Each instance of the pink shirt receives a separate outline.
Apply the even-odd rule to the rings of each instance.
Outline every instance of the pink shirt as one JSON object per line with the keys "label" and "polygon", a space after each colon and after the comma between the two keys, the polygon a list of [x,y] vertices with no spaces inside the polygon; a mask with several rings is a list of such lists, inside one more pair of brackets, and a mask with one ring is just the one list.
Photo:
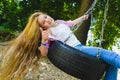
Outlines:
{"label": "pink shirt", "polygon": [[59,24],[62,23],[70,27],[71,28],[73,28],[75,25],[71,22],[73,21],[69,21],[59,20],[54,21]]}
{"label": "pink shirt", "polygon": [[[74,24],[70,21],[58,20],[54,21],[59,24],[61,24],[61,23],[66,25],[71,28],[75,27],[74,26]],[[49,48],[50,42],[51,41],[53,41],[57,39],[52,39],[50,38],[47,42],[47,43],[46,47]]]}

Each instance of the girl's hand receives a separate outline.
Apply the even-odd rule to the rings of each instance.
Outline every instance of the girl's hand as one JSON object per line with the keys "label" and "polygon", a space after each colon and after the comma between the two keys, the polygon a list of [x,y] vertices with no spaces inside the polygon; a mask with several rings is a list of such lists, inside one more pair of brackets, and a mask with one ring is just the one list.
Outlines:
{"label": "girl's hand", "polygon": [[43,28],[40,28],[42,35],[42,42],[45,43],[48,39],[49,34],[48,33],[47,31],[42,29]]}
{"label": "girl's hand", "polygon": [[84,19],[87,20],[89,16],[90,15],[84,15]]}

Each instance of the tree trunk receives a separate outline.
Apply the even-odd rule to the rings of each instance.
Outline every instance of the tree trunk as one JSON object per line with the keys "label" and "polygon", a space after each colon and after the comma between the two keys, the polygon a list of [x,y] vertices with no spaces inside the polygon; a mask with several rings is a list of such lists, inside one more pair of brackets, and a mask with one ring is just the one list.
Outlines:
{"label": "tree trunk", "polygon": [[[75,34],[81,43],[85,45],[86,43],[88,33],[91,22],[91,18],[89,15],[89,19],[85,21],[84,22],[81,26],[82,27],[79,27],[77,31],[76,30]],[[95,0],[82,0],[82,2],[80,6],[80,16],[84,15],[84,14],[89,8],[93,2]]]}

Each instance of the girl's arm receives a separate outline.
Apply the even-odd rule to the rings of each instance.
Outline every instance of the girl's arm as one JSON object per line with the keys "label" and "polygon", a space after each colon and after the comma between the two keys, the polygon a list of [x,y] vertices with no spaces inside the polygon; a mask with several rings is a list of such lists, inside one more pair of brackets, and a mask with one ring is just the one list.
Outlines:
{"label": "girl's arm", "polygon": [[82,16],[74,20],[66,21],[61,20],[57,20],[58,23],[63,23],[67,25],[71,28],[74,28],[75,25],[79,23],[81,23],[85,20],[87,20],[89,16],[87,15],[83,15],[85,16]]}
{"label": "girl's arm", "polygon": [[89,15],[84,15],[80,17],[70,22],[75,25],[79,23],[79,22],[83,22],[83,21],[88,19]]}
{"label": "girl's arm", "polygon": [[48,43],[48,37],[51,33],[50,34],[50,30],[44,30],[44,32],[41,28],[42,34],[42,38],[41,45],[38,49],[40,50],[41,55],[45,57],[46,55],[47,57],[48,51],[48,45],[47,47]]}
{"label": "girl's arm", "polygon": [[47,45],[47,44],[45,40],[43,39],[42,38],[41,45],[38,49],[40,50],[41,55],[45,57],[46,55],[47,57],[48,49],[46,45]]}

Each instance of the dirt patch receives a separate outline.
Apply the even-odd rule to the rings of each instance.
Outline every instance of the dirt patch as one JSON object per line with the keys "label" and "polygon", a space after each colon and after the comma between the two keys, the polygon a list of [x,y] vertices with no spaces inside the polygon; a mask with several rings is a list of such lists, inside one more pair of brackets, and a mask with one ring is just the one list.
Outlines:
{"label": "dirt patch", "polygon": [[41,65],[39,69],[36,73],[37,74],[32,74],[28,73],[27,77],[26,75],[26,80],[77,80],[77,79],[65,73],[59,69],[54,66],[47,58],[41,58],[40,61],[41,59],[40,63]]}

